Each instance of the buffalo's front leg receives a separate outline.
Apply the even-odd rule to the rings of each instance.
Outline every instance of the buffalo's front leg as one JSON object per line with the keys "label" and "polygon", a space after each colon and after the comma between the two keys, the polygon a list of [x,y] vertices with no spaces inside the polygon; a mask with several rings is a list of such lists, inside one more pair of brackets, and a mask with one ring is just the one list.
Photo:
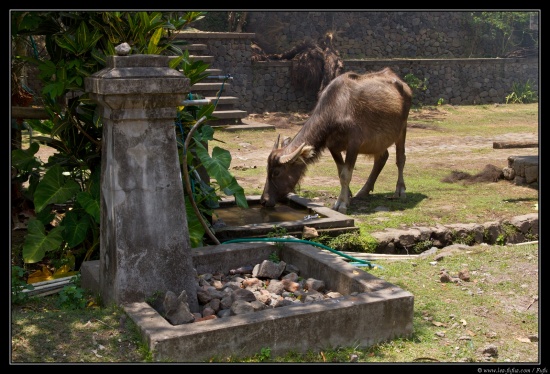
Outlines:
{"label": "buffalo's front leg", "polygon": [[[336,152],[329,149],[337,167],[338,175],[342,187],[342,173],[344,169],[345,165],[341,152]],[[342,195],[343,188],[341,191],[340,195],[337,201],[333,205],[332,209],[338,211],[340,207],[342,209],[347,210],[347,205],[342,206],[342,202],[345,201],[349,201],[352,195],[349,186],[349,181],[348,183],[348,195],[347,200]]]}
{"label": "buffalo's front leg", "polygon": [[[346,154],[346,159],[344,163],[342,163],[343,160],[340,153],[335,157],[335,153],[331,151],[331,153],[336,162],[339,174],[339,177],[341,188],[340,194],[336,202],[333,206],[332,209],[344,214],[346,214],[349,206],[352,194],[349,186],[352,176],[353,172],[353,168],[355,164],[357,157],[357,153],[349,150]],[[338,161],[339,158],[340,164]]]}

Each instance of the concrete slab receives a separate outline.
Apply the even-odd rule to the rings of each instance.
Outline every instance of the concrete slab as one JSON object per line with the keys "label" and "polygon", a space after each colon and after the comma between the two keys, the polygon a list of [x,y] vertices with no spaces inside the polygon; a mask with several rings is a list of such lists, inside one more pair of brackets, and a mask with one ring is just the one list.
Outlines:
{"label": "concrete slab", "polygon": [[216,126],[214,123],[215,130],[231,131],[254,130],[276,130],[275,126],[268,124],[262,123],[244,118],[241,120],[242,124],[234,125],[226,125]]}
{"label": "concrete slab", "polygon": [[529,155],[525,156],[508,156],[508,168],[513,169],[514,181],[516,184],[521,185],[523,184],[534,185],[538,188],[539,166],[539,155]]}
{"label": "concrete slab", "polygon": [[307,244],[285,243],[237,243],[197,248],[192,250],[193,263],[198,273],[222,271],[226,272],[239,266],[256,264],[266,259],[275,252],[280,259],[299,268],[301,277],[325,280],[327,289],[342,293],[344,297],[307,304],[300,304],[270,309],[248,314],[173,326],[146,302],[124,304],[125,311],[137,325],[144,340],[153,354],[154,361],[171,362],[203,362],[214,358],[251,356],[260,352],[262,348],[270,348],[272,356],[283,355],[291,351],[300,352],[315,351],[342,346],[366,347],[397,338],[407,338],[413,333],[413,295],[346,262],[343,258],[332,253]]}

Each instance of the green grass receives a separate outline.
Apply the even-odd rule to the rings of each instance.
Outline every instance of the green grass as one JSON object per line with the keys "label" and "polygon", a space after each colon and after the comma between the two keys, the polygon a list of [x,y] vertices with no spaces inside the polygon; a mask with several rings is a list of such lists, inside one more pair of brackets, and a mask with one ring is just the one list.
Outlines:
{"label": "green grass", "polygon": [[[77,310],[63,309],[56,306],[59,295],[55,294],[51,296],[39,297],[34,297],[25,304],[18,306],[12,306],[12,357],[22,357],[18,362],[106,362],[147,361],[147,350],[143,344],[136,325],[126,319],[125,314],[120,307],[109,307],[101,308],[96,305]],[[121,327],[121,319],[126,320],[127,325]]]}
{"label": "green grass", "polygon": [[[412,293],[415,297],[415,309],[413,319],[413,335],[407,339],[402,338],[361,349],[353,345],[302,354],[292,352],[280,357],[272,357],[270,362],[349,362],[351,355],[356,354],[359,362],[381,363],[388,362],[400,363],[423,362],[530,362],[536,362],[538,358],[537,344],[519,340],[538,332],[538,320],[536,311],[527,309],[532,296],[538,297],[537,286],[538,278],[532,272],[538,268],[537,245],[527,245],[522,247],[477,246],[468,251],[447,257],[440,263],[432,266],[433,256],[413,261],[376,261],[381,266],[368,271],[378,277],[386,280]],[[455,275],[465,267],[471,272],[471,280],[460,284],[439,282],[439,271],[444,268],[449,274]],[[499,356],[485,361],[479,350],[489,344],[498,344]],[[520,283],[512,281],[522,274],[528,275]],[[256,359],[249,356],[240,362],[251,362]],[[525,264],[530,264],[530,270],[525,274]],[[237,358],[229,358],[230,362],[239,362]]]}
{"label": "green grass", "polygon": [[[371,363],[454,362],[524,362],[537,363],[539,354],[538,343],[529,341],[528,336],[538,333],[538,288],[538,245],[516,246],[475,246],[446,256],[438,262],[434,261],[435,255],[404,261],[377,260],[375,269],[359,268],[414,294],[413,332],[411,336],[364,347],[352,343],[344,347],[326,347],[318,351],[313,348],[308,353],[290,352],[277,356],[271,355],[271,348],[259,342],[257,354],[250,356],[213,357],[209,362],[217,363],[246,362],[297,363],[350,362],[352,355],[356,355],[358,362]],[[92,305],[82,310],[59,309],[56,305],[57,294],[33,299],[25,304],[12,307],[12,357],[18,362],[153,362],[153,356],[140,336],[136,325],[117,307],[99,307]],[[469,269],[471,280],[458,283],[443,283],[438,279],[443,268],[454,277],[463,269]],[[490,344],[498,345],[498,356],[486,360],[481,353],[483,348]]]}
{"label": "green grass", "polygon": [[[275,358],[268,347],[259,342],[257,354],[250,357],[214,357],[211,362],[293,362],[297,363],[350,362],[351,355],[357,355],[358,361],[366,363],[461,362],[538,362],[539,344],[528,341],[527,337],[538,333],[538,301],[533,301],[539,294],[538,245],[519,246],[475,246],[435,262],[434,256],[411,261],[376,261],[382,268],[365,270],[412,293],[415,298],[412,336],[363,348],[353,344],[304,353],[292,352]],[[391,154],[370,198],[350,207],[349,213],[367,241],[370,233],[390,228],[444,224],[495,221],[537,211],[539,190],[504,181],[474,184],[446,183],[441,181],[453,169],[476,173],[487,163],[505,163],[508,154],[539,153],[528,149],[496,151],[491,148],[474,149],[464,156],[441,146],[408,152],[405,173],[407,200],[387,200],[394,192],[396,180],[395,156]],[[11,321],[12,361],[18,362],[151,362],[153,358],[136,327],[119,308],[98,307],[93,304],[82,310],[67,310],[56,307],[57,294],[33,299],[21,305],[12,305]],[[449,136],[461,138],[480,136],[490,139],[508,133],[538,133],[538,104],[509,104],[496,106],[445,106],[411,113],[411,122],[430,125],[425,128],[412,128],[407,137],[409,143],[437,140],[444,146]],[[324,177],[327,183],[320,185],[307,175],[302,182],[298,192],[303,197],[312,198],[330,195],[337,197],[340,188],[331,156],[323,156],[319,163],[309,169],[311,177]],[[225,141],[218,145],[233,152],[240,148],[238,143],[247,142],[258,148],[272,146],[277,133],[273,131],[246,131],[235,133],[219,131],[214,136]],[[236,177],[257,177],[261,182],[246,191],[247,196],[261,194],[266,171],[263,163],[247,170],[231,170]],[[372,166],[372,160],[358,160],[351,187],[354,192],[361,187]],[[469,269],[472,280],[461,284],[439,282],[439,272],[443,269],[454,275],[463,268]],[[485,361],[479,351],[489,344],[498,344],[499,356]],[[377,207],[386,207],[388,211],[375,211]],[[478,155],[493,158],[477,160]]]}

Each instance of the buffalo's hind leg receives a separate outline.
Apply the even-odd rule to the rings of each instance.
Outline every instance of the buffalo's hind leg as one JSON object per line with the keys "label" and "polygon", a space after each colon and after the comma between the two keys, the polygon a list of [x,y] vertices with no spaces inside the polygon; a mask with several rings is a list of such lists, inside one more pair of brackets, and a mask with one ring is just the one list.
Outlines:
{"label": "buffalo's hind leg", "polygon": [[380,154],[375,156],[374,160],[374,164],[370,174],[364,186],[356,193],[355,198],[363,198],[369,195],[370,192],[373,191],[375,183],[380,173],[384,167],[388,158],[389,158],[389,154],[388,150],[386,150]]}
{"label": "buffalo's hind leg", "polygon": [[406,199],[406,188],[403,173],[406,160],[405,148],[406,126],[405,126],[401,136],[395,144],[396,148],[396,163],[398,171],[398,178],[395,192],[393,196],[394,199],[399,199],[397,198]]}

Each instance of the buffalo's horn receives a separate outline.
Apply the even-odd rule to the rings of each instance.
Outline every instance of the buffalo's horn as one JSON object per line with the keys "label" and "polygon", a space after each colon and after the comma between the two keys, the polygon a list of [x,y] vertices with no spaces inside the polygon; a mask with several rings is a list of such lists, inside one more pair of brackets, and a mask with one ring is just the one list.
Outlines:
{"label": "buffalo's horn", "polygon": [[275,141],[273,149],[274,150],[278,149],[279,145],[280,134],[279,134],[276,141]]}
{"label": "buffalo's horn", "polygon": [[286,163],[290,161],[295,161],[295,159],[299,157],[305,145],[305,142],[304,142],[294,151],[292,153],[284,155],[280,157],[279,162],[282,164]]}

